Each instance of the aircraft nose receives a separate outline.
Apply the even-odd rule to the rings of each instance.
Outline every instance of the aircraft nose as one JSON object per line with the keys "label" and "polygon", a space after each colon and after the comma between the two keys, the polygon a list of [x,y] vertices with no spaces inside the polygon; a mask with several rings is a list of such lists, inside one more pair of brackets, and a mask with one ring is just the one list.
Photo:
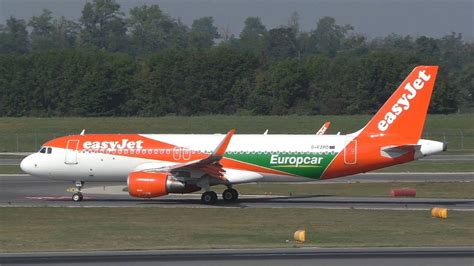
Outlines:
{"label": "aircraft nose", "polygon": [[32,171],[34,167],[33,163],[34,164],[32,160],[31,155],[26,157],[21,161],[20,165],[20,169],[21,167],[22,171],[28,174],[32,174]]}

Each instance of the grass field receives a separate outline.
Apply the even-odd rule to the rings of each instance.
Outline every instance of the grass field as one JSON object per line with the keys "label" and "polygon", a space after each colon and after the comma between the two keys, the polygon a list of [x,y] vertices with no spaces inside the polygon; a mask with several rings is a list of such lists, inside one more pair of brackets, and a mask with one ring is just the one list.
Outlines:
{"label": "grass field", "polygon": [[[100,250],[218,248],[284,247],[301,246],[336,247],[391,246],[473,246],[474,242],[473,212],[462,212],[450,211],[448,219],[430,218],[430,211],[329,210],[315,209],[246,209],[232,208],[224,209],[146,208],[0,208],[0,252]],[[292,242],[292,233],[299,229],[307,229],[307,242],[303,245]]]}
{"label": "grass field", "polygon": [[20,168],[19,166],[11,165],[0,165],[0,174],[24,174]]}
{"label": "grass field", "polygon": [[[372,116],[366,115],[340,116],[227,116],[219,115],[213,116],[179,117],[171,116],[152,118],[114,118],[110,117],[96,118],[0,118],[0,151],[34,151],[45,141],[58,136],[68,134],[78,134],[83,128],[88,133],[218,133],[224,133],[235,127],[238,133],[262,133],[268,128],[270,134],[308,134],[315,133],[325,121],[332,121],[331,126],[327,133],[332,134],[339,132],[344,134],[353,132],[363,127]],[[470,114],[461,115],[429,115],[427,119],[424,132],[424,137],[436,140],[449,141],[449,149],[458,151],[462,149],[474,152],[474,115]]]}

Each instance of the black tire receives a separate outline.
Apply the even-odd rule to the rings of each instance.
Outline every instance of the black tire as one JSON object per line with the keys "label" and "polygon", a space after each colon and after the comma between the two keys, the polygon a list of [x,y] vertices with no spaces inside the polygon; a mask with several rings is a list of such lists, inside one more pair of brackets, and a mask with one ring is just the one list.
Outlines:
{"label": "black tire", "polygon": [[223,199],[227,202],[235,202],[238,198],[238,192],[234,189],[226,189],[223,193],[222,195]]}
{"label": "black tire", "polygon": [[201,197],[201,199],[202,203],[210,205],[215,204],[217,200],[217,195],[216,193],[212,191],[207,191],[209,192],[204,192]]}
{"label": "black tire", "polygon": [[78,202],[82,201],[83,197],[84,196],[80,193],[75,193],[74,195],[73,193],[72,199],[74,202]]}

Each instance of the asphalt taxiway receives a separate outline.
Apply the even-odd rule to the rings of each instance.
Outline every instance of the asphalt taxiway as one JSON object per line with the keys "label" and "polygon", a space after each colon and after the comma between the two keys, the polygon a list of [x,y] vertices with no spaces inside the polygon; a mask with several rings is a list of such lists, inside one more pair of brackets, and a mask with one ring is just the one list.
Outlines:
{"label": "asphalt taxiway", "polygon": [[0,254],[0,264],[5,265],[11,264],[20,265],[43,264],[66,265],[77,265],[81,264],[94,265],[163,265],[244,265],[327,265],[331,266],[348,265],[428,265],[432,266],[443,265],[449,265],[472,266],[474,261],[474,249],[470,247],[442,247],[438,248],[303,248],[281,249],[246,249],[236,250],[232,249],[214,250],[179,250],[157,251],[121,251],[99,252],[57,252],[35,253]]}
{"label": "asphalt taxiway", "polygon": [[[385,209],[408,210],[425,210],[434,207],[446,207],[452,210],[474,211],[474,199],[445,199],[411,198],[365,197],[338,197],[330,195],[290,196],[242,195],[237,203],[230,204],[220,201],[215,205],[202,205],[200,201],[200,194],[170,195],[152,199],[138,199],[130,197],[127,192],[122,189],[126,188],[124,183],[87,183],[83,190],[84,200],[78,203],[71,200],[71,193],[65,190],[73,185],[69,181],[56,181],[24,175],[1,175],[0,180],[0,207],[11,206],[20,206],[83,207],[176,207],[201,208],[226,208],[230,207],[245,208],[319,208],[342,209]],[[431,180],[434,174],[417,174],[416,176],[397,173],[399,174],[367,174],[358,177],[362,179],[370,179],[362,182],[377,182],[377,180],[407,180],[407,178],[414,178],[418,180]],[[474,178],[474,174],[470,173],[444,173],[443,177],[453,181],[471,182]],[[357,179],[357,177],[350,177],[346,182],[352,182],[350,178]]]}

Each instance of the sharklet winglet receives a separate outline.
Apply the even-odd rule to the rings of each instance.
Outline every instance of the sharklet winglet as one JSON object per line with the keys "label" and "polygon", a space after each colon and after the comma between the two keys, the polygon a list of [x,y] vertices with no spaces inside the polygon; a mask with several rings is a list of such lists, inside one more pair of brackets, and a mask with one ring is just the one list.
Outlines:
{"label": "sharklet winglet", "polygon": [[221,142],[216,148],[214,152],[213,151],[212,156],[221,157],[225,154],[226,151],[231,139],[235,132],[235,129],[231,129],[224,138]]}

